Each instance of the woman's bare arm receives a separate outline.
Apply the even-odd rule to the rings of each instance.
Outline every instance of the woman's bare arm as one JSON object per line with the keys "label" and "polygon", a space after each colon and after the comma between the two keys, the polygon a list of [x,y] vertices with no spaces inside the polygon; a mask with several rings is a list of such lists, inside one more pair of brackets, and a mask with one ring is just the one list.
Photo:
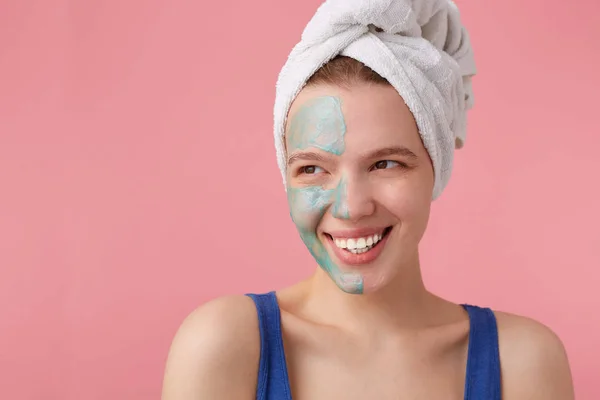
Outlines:
{"label": "woman's bare arm", "polygon": [[566,352],[563,344],[557,335],[550,329],[537,321],[524,317],[503,313],[496,313],[498,321],[501,363],[502,363],[503,399],[510,400],[574,400],[574,390],[570,368]]}
{"label": "woman's bare arm", "polygon": [[188,316],[181,325],[173,340],[166,365],[163,385],[162,400],[196,400],[205,399],[234,400],[255,399],[260,348],[260,340],[256,310],[253,301],[245,296],[232,296],[217,299],[202,305]]}

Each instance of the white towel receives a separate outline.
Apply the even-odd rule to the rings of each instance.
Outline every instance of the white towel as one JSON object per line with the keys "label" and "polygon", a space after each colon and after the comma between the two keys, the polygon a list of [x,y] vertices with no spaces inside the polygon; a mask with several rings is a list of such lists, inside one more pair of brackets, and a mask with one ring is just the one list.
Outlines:
{"label": "white towel", "polygon": [[424,145],[432,160],[435,176],[433,199],[437,198],[446,186],[451,174],[454,150],[463,146],[466,134],[466,114],[473,104],[471,77],[476,74],[475,64],[468,34],[460,20],[459,11],[451,0],[327,0],[318,9],[303,31],[301,41],[293,48],[278,78],[274,111],[274,132],[278,163],[285,185],[286,177],[286,157],[283,137],[287,115],[292,102],[311,76],[322,66],[337,55],[349,56],[363,63],[388,80],[402,97],[414,116]]}

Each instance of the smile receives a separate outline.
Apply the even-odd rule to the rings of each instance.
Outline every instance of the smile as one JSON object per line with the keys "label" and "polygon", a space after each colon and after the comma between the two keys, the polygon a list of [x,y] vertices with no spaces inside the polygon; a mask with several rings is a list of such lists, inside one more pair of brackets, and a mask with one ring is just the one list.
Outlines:
{"label": "smile", "polygon": [[392,229],[391,226],[373,233],[363,234],[359,235],[355,234],[351,234],[337,233],[333,234],[327,233],[326,236],[331,244],[332,250],[341,261],[347,264],[356,265],[369,263],[375,259],[380,253],[385,243],[389,233]]}
{"label": "smile", "polygon": [[390,228],[387,228],[379,232],[369,236],[354,238],[332,238],[336,246],[341,249],[346,249],[346,250],[355,254],[360,254],[366,252],[370,250],[379,242],[383,239],[384,235],[388,232]]}

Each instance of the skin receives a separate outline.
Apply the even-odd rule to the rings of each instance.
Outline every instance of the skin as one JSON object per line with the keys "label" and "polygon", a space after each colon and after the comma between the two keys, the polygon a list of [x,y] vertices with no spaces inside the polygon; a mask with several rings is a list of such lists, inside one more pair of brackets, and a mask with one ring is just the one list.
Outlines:
{"label": "skin", "polygon": [[[381,100],[367,104],[360,96],[330,96],[318,88],[308,88],[300,94],[290,109],[285,148],[288,152],[287,189],[292,218],[305,244],[322,269],[340,289],[348,293],[358,294],[375,292],[388,285],[402,270],[401,265],[414,263],[417,246],[426,228],[433,185],[433,169],[427,153],[423,146],[412,115],[405,105],[402,112],[383,124],[379,119]],[[344,266],[327,246],[326,232],[356,228],[393,226],[385,251],[368,269]],[[376,154],[398,148],[406,149],[400,154],[390,154],[386,157]],[[396,93],[389,90],[397,104],[402,101]]]}
{"label": "skin", "polygon": [[[277,292],[290,382],[293,399],[399,399],[463,399],[469,325],[468,316],[462,308],[427,291],[421,278],[418,245],[427,227],[433,186],[433,170],[412,116],[400,96],[389,86],[357,83],[348,89],[325,85],[304,88],[292,105],[286,135],[289,164],[287,174],[290,215],[318,265],[309,279]],[[221,399],[255,399],[260,343],[256,310],[251,299],[243,296],[217,298],[201,306],[186,318],[173,340],[166,366],[162,400]],[[563,344],[549,328],[532,319],[496,311],[499,334],[503,400],[568,400],[574,398],[570,370]],[[337,260],[324,241],[325,231],[379,225],[394,227],[379,258],[366,268],[347,266]],[[343,137],[343,141],[317,141],[308,122],[333,117],[336,104],[342,110],[344,131],[338,118],[328,139]],[[409,152],[376,157],[372,153],[388,148],[406,148]],[[341,276],[361,277],[347,283]],[[319,110],[311,109],[318,102],[322,106]],[[322,108],[329,103],[329,114]]]}
{"label": "skin", "polygon": [[[302,104],[290,120],[286,146],[291,155],[291,164],[295,169],[294,176],[304,175],[299,179],[294,179],[292,185],[288,179],[287,193],[291,216],[298,229],[301,238],[316,261],[340,289],[348,293],[361,294],[364,290],[364,278],[360,272],[342,270],[327,250],[324,239],[316,229],[330,207],[333,217],[342,220],[351,220],[348,203],[347,178],[340,176],[335,179],[324,180],[312,179],[321,171],[325,172],[322,167],[308,164],[302,158],[314,153],[313,149],[318,149],[318,154],[336,158],[343,155],[345,151],[346,122],[342,110],[341,98],[330,96],[320,96],[309,100]],[[315,170],[310,174],[306,173],[308,169]]]}

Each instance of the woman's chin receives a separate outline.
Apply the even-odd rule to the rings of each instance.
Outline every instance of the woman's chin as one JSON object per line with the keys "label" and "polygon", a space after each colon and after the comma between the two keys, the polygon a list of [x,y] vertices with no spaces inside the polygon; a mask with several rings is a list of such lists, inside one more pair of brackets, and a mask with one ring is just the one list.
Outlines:
{"label": "woman's chin", "polygon": [[387,281],[386,276],[383,272],[380,272],[375,274],[369,274],[363,278],[363,294],[367,294],[376,292],[386,286]]}
{"label": "woman's chin", "polygon": [[338,288],[339,288],[346,293],[351,294],[362,294],[364,291],[364,283],[363,278],[360,273],[354,272],[341,272],[336,276],[331,277]]}
{"label": "woman's chin", "polygon": [[350,294],[366,294],[373,293],[385,286],[387,281],[386,274],[381,271],[376,271],[372,270],[368,272],[350,271],[341,271],[335,276],[330,276],[338,288],[344,292]]}
{"label": "woman's chin", "polygon": [[331,276],[338,287],[346,293],[359,294],[366,294],[376,292],[387,284],[389,280],[388,278],[393,275],[393,271],[388,270],[394,264],[387,259],[385,252],[376,260],[367,264],[352,265],[344,264],[336,257],[331,257],[338,268],[338,276]]}

